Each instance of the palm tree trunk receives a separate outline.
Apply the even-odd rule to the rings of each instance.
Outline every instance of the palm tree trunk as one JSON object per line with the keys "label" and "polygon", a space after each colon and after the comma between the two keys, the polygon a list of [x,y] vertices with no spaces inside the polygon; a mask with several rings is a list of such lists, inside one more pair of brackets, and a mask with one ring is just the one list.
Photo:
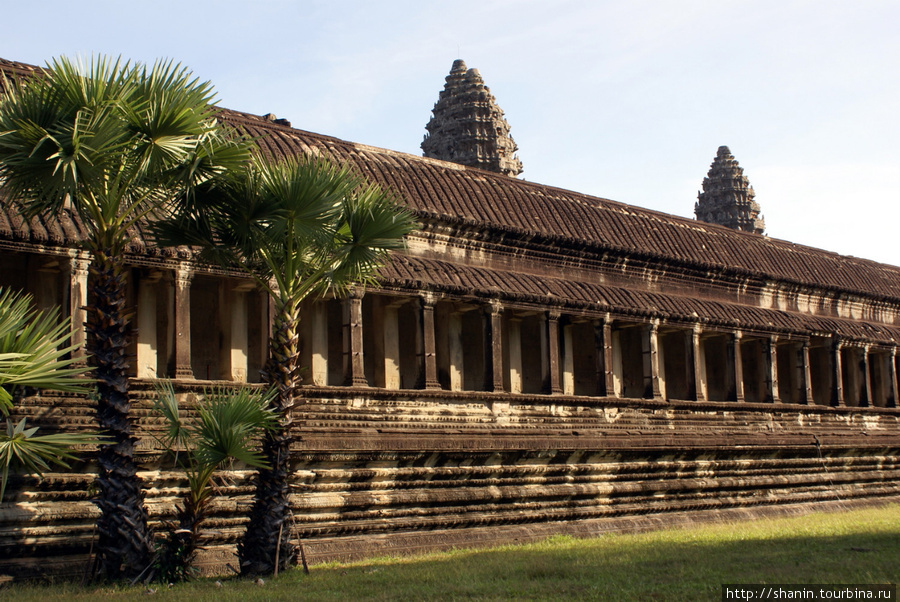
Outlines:
{"label": "palm tree trunk", "polygon": [[299,550],[290,543],[290,528],[284,528],[290,513],[289,490],[292,411],[300,382],[299,307],[289,302],[277,308],[271,343],[270,356],[264,371],[264,378],[277,392],[274,403],[279,417],[279,427],[265,434],[262,449],[268,467],[259,470],[256,477],[255,497],[245,535],[238,547],[242,575],[271,574],[275,572],[276,558],[279,572],[295,564]]}
{"label": "palm tree trunk", "polygon": [[98,558],[106,578],[137,577],[150,565],[153,553],[153,543],[134,456],[134,438],[128,393],[128,347],[131,335],[128,313],[125,308],[126,279],[124,269],[110,252],[95,251],[91,268],[86,328],[88,357],[94,369],[93,376],[97,382],[97,419],[102,433],[110,437],[114,443],[101,446],[98,456],[99,468],[97,482],[99,492],[95,502],[102,512],[98,522]]}
{"label": "palm tree trunk", "polygon": [[206,519],[210,504],[210,480],[214,469],[210,467],[205,477],[195,483],[200,486],[196,489],[191,481],[191,489],[185,497],[181,507],[177,507],[177,523],[165,525],[169,533],[160,550],[159,573],[158,577],[165,582],[173,583],[186,581],[198,572],[194,565],[201,537],[200,526]]}

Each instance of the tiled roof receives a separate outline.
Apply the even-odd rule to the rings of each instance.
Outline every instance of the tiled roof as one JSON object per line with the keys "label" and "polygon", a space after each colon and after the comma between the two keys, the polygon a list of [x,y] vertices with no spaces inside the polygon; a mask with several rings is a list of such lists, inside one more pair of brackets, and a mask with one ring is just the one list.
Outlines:
{"label": "tiled roof", "polygon": [[[623,254],[663,266],[677,266],[702,274],[706,272],[798,284],[900,301],[900,268],[717,226],[553,187],[528,182],[472,168],[360,144],[295,129],[261,117],[224,109],[221,118],[257,140],[264,151],[276,157],[303,152],[323,153],[347,163],[372,180],[393,188],[420,218],[467,225],[477,229],[556,244],[565,250]],[[6,204],[0,207],[0,238],[63,245],[75,244],[84,230],[72,216],[62,215],[49,221],[34,220],[28,225]],[[19,74],[33,72],[35,67],[0,60],[0,69]],[[138,240],[135,251],[145,250]]]}
{"label": "tiled roof", "polygon": [[549,276],[538,276],[516,272],[495,270],[418,257],[397,256],[382,273],[385,281],[406,288],[442,290],[450,294],[483,297],[503,297],[541,305],[559,303],[572,308],[594,311],[633,314],[691,323],[700,318],[709,325],[730,328],[736,327],[772,332],[835,333],[848,339],[875,340],[887,343],[900,340],[900,328],[874,323],[797,313],[677,295],[663,294],[614,286],[587,283]]}
{"label": "tiled roof", "polygon": [[325,153],[353,165],[368,178],[396,189],[419,216],[519,234],[526,238],[543,237],[572,248],[623,253],[640,259],[695,268],[700,271],[725,271],[737,275],[865,294],[877,298],[900,299],[900,268],[701,222],[471,168],[349,142],[270,123],[263,118],[225,110],[224,119],[259,139],[260,146],[276,157],[300,151]]}

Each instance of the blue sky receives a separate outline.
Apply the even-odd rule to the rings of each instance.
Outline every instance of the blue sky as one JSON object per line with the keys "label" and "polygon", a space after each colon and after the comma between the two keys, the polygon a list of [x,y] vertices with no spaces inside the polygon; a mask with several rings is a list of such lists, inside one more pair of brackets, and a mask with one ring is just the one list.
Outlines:
{"label": "blue sky", "polygon": [[80,56],[103,53],[149,62],[161,57],[176,59],[216,86],[222,106],[260,114],[272,112],[299,128],[419,155],[425,125],[454,58],[478,68],[507,116],[525,168],[522,178],[692,218],[695,198],[718,146],[729,145],[755,189],[771,237],[900,265],[896,231],[900,218],[900,121],[897,116],[900,96],[900,2],[869,0],[623,0],[619,1],[529,0],[414,0],[246,1],[62,2],[9,3],[0,26],[0,57],[42,65],[57,55]]}

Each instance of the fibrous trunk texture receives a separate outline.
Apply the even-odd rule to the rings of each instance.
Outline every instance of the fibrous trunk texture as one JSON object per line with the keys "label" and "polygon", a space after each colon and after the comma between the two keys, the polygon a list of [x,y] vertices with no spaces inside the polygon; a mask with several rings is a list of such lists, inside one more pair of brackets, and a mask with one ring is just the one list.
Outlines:
{"label": "fibrous trunk texture", "polygon": [[182,507],[177,507],[178,522],[166,524],[169,531],[166,539],[162,545],[160,567],[160,579],[168,583],[185,581],[193,576],[197,571],[194,566],[200,541],[200,525],[205,520],[209,506],[209,497],[202,492],[195,497],[194,492],[190,492],[185,497]]}
{"label": "fibrous trunk texture", "polygon": [[89,360],[94,368],[92,376],[97,380],[96,409],[100,432],[112,440],[110,444],[100,446],[98,457],[97,497],[95,502],[101,511],[97,526],[98,537],[96,549],[102,573],[108,578],[135,578],[147,569],[152,559],[153,541],[148,525],[148,518],[134,456],[135,442],[128,395],[128,346],[131,333],[125,302],[126,281],[124,272],[109,253],[96,252],[91,268],[86,328]]}
{"label": "fibrous trunk texture", "polygon": [[264,435],[262,450],[269,467],[260,469],[256,477],[255,497],[245,535],[238,547],[242,575],[273,574],[277,564],[279,572],[296,564],[298,549],[290,543],[290,526],[287,522],[290,515],[289,488],[292,411],[300,382],[299,310],[290,304],[279,309],[274,324],[270,354],[264,373],[265,379],[277,392],[274,404],[280,418],[278,427]]}

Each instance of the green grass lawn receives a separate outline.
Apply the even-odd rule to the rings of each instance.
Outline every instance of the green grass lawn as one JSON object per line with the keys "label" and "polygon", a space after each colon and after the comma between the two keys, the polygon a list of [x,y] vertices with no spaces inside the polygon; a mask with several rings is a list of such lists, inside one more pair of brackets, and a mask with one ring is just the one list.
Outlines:
{"label": "green grass lawn", "polygon": [[42,601],[147,598],[157,599],[222,600],[421,600],[720,600],[722,583],[895,584],[900,573],[900,504],[882,508],[686,528],[637,534],[611,535],[585,540],[559,536],[536,544],[477,550],[463,550],[412,557],[374,559],[361,562],[313,566],[308,576],[297,570],[261,584],[237,579],[203,580],[170,588],[154,584],[152,595],[146,588],[80,587],[69,584],[38,586],[15,584],[0,590],[0,598]]}

